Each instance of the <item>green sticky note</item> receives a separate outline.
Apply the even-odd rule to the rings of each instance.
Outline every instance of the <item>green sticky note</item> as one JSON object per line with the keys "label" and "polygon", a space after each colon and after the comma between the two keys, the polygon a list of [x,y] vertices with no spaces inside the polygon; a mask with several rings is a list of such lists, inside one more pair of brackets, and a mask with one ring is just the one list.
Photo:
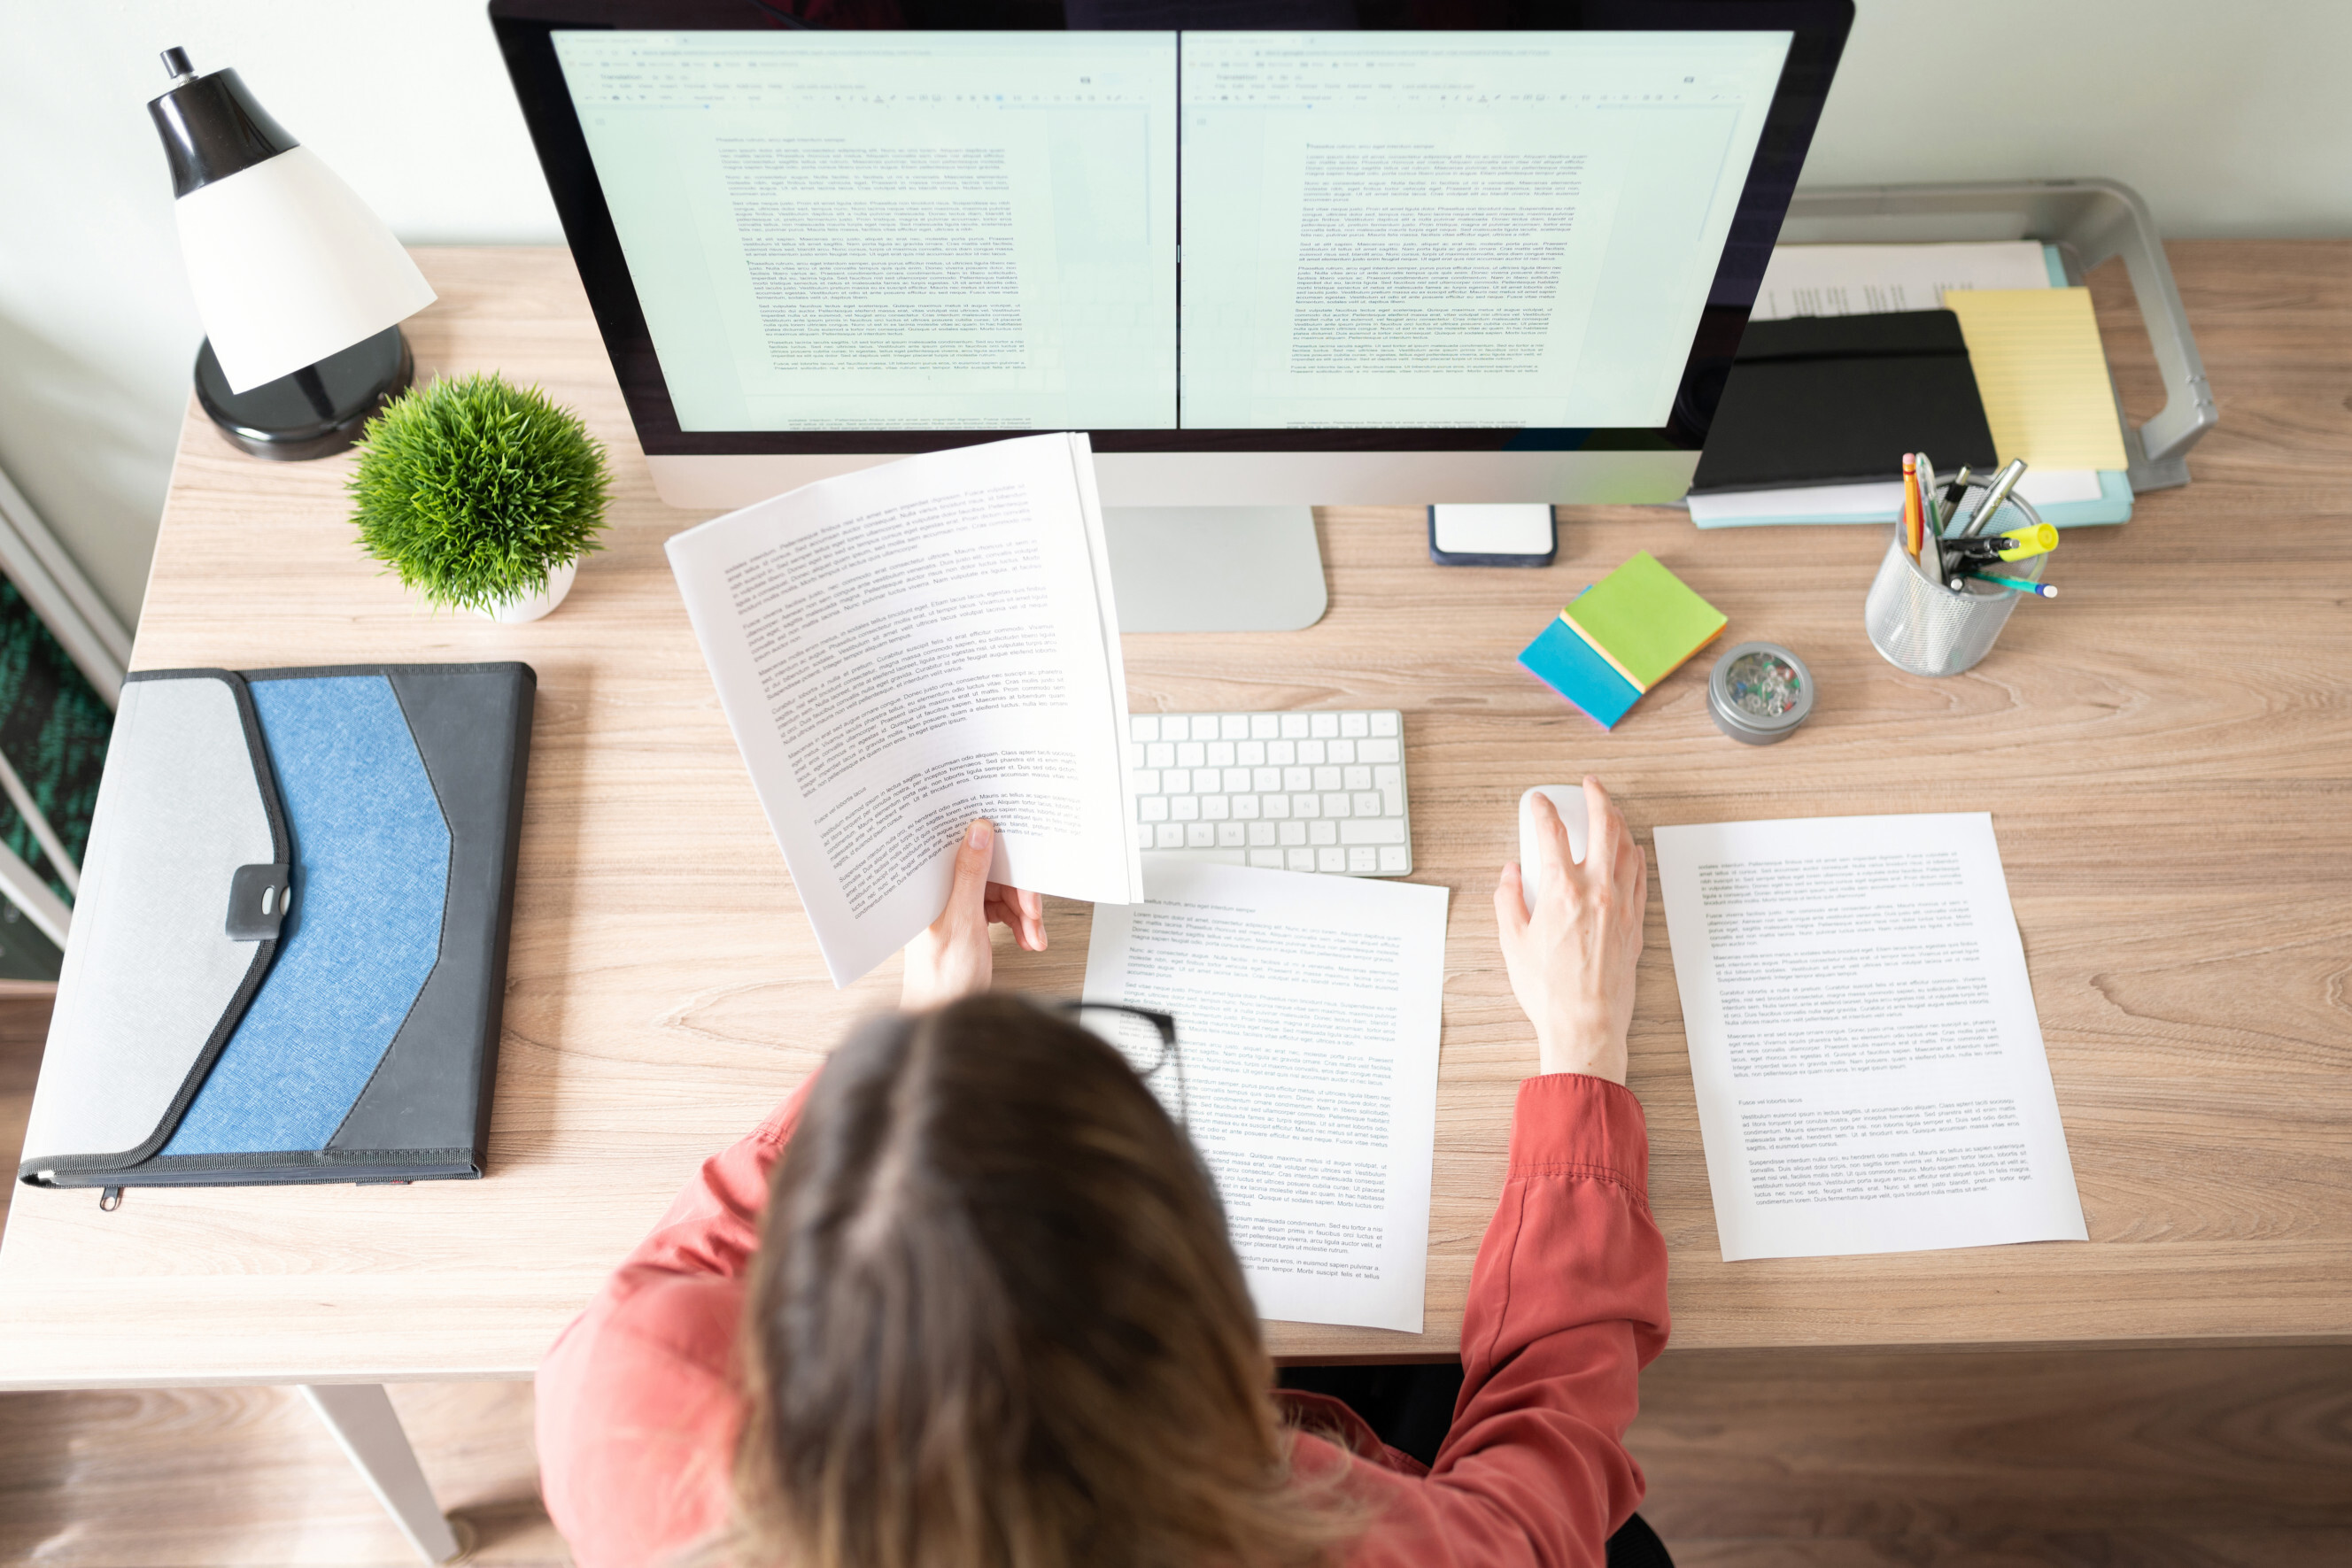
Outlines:
{"label": "green sticky note", "polygon": [[1636,555],[1563,610],[1562,618],[1605,660],[1639,690],[1645,693],[1725,628],[1727,619],[1644,550]]}

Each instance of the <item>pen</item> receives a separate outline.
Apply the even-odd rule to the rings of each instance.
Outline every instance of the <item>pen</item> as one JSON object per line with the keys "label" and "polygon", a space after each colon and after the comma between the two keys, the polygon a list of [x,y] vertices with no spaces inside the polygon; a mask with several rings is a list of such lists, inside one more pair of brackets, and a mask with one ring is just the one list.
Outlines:
{"label": "pen", "polygon": [[2029,580],[1980,572],[1965,574],[1975,580],[1991,583],[2014,591],[2028,593],[2046,599],[2055,599],[2058,590],[2053,586]]}
{"label": "pen", "polygon": [[2026,466],[2024,460],[2013,458],[1995,479],[1990,491],[1972,515],[1965,532],[1969,537],[1977,536],[1990,520],[2023,476]]}
{"label": "pen", "polygon": [[2047,553],[2056,548],[2060,541],[2058,530],[2052,525],[2043,523],[2013,528],[1998,535],[1984,536],[1984,541],[1999,546],[1999,558],[2003,560],[2015,560]]}

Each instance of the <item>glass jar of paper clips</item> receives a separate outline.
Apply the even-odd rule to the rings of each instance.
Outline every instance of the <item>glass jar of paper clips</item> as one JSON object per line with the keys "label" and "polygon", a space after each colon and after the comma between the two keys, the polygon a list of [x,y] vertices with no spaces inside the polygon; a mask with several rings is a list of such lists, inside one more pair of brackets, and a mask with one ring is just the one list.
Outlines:
{"label": "glass jar of paper clips", "polygon": [[[1956,676],[1985,659],[2017,603],[2030,593],[1975,577],[1945,578],[1940,544],[1931,531],[1925,534],[1918,558],[1906,549],[1905,528],[1899,520],[1864,603],[1864,624],[1871,643],[1888,662],[1909,674],[1930,677]],[[2043,521],[2030,504],[2011,492],[2000,504],[1993,517],[1978,533],[1996,533],[2018,527],[2042,528]],[[2036,555],[2002,564],[2002,572],[2026,583],[2038,582],[2047,557]],[[1963,499],[1955,515],[1968,516],[1969,499]]]}

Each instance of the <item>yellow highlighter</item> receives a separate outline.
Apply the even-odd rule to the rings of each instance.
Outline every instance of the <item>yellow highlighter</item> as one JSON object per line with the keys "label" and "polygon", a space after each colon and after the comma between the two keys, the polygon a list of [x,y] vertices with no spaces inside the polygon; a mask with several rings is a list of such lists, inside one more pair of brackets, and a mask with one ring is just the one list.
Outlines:
{"label": "yellow highlighter", "polygon": [[2042,523],[2011,529],[1993,537],[2000,544],[1997,554],[2002,561],[2011,561],[2048,553],[2059,544],[2059,532],[2053,525]]}

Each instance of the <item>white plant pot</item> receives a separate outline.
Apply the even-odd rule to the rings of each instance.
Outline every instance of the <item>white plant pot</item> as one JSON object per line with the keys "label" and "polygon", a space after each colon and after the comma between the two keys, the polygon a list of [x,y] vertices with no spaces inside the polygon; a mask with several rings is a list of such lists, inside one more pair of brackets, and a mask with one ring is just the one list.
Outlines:
{"label": "white plant pot", "polygon": [[544,591],[526,598],[511,599],[476,612],[500,623],[509,624],[531,622],[547,615],[562,602],[572,584],[576,572],[576,560],[551,569]]}

